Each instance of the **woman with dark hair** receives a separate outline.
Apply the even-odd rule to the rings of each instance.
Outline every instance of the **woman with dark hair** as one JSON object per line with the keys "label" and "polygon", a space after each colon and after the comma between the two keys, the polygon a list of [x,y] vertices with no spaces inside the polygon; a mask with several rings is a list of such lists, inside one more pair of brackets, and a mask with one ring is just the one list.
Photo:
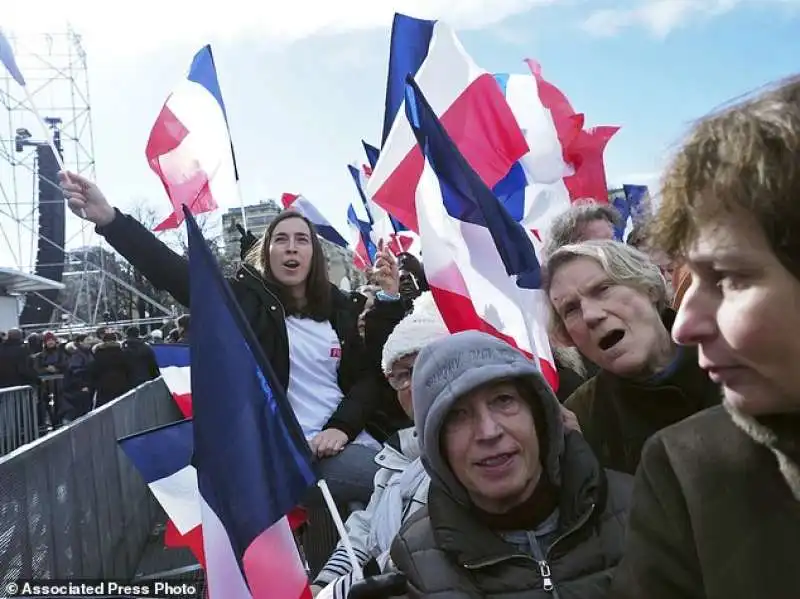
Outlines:
{"label": "woman with dark hair", "polygon": [[[248,252],[245,262],[230,281],[233,292],[287,395],[311,449],[320,462],[320,473],[326,480],[335,498],[342,503],[367,502],[372,492],[372,481],[377,468],[374,458],[380,445],[362,429],[372,413],[378,374],[363,357],[363,345],[357,329],[358,314],[349,297],[328,282],[325,254],[312,223],[298,212],[287,210],[276,217],[263,236]],[[169,291],[177,301],[189,308],[189,272],[187,260],[171,250],[135,220],[112,207],[97,186],[79,175],[61,173],[61,184],[73,212],[96,224],[98,232],[157,288]],[[192,324],[197,331],[204,323]]]}

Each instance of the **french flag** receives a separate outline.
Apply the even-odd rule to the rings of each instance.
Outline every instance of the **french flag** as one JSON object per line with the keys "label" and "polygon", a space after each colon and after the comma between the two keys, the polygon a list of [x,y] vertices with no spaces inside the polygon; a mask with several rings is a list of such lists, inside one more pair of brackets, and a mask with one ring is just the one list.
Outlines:
{"label": "french flag", "polygon": [[120,447],[134,465],[169,518],[165,541],[167,546],[189,548],[204,568],[205,566],[197,473],[191,462],[194,449],[192,420],[183,420],[178,422],[139,433],[119,440]]}
{"label": "french flag", "polygon": [[505,340],[530,356],[538,358],[543,373],[554,390],[559,384],[547,334],[546,298],[540,287],[541,270],[530,235],[512,217],[459,152],[415,81],[409,76],[405,111],[426,160],[416,193],[416,206],[427,279],[444,320],[452,332],[475,329],[487,332]]}
{"label": "french flag", "polygon": [[648,187],[643,185],[624,184],[623,187],[623,194],[616,196],[612,199],[612,204],[620,213],[622,222],[621,226],[615,228],[615,238],[620,241],[625,241],[633,226],[641,221],[649,193]]}
{"label": "french flag", "polygon": [[152,347],[161,376],[182,414],[186,418],[192,418],[191,383],[191,371],[189,346],[184,344],[157,344]]}
{"label": "french flag", "polygon": [[149,166],[160,178],[173,206],[173,213],[154,229],[160,231],[178,227],[183,221],[182,206],[188,205],[193,214],[211,212],[220,205],[231,204],[239,200],[238,176],[226,112],[210,46],[206,45],[195,55],[186,78],[181,81],[170,94],[152,128],[145,152]]}
{"label": "french flag", "polygon": [[540,63],[528,58],[526,61],[537,83],[537,90],[541,102],[550,112],[563,153],[564,162],[571,167],[572,172],[565,175],[564,182],[572,202],[589,197],[597,202],[605,203],[609,201],[604,162],[604,153],[606,146],[620,128],[615,126],[601,126],[584,129],[585,116],[581,113],[576,113],[566,96],[559,88],[544,78]]}
{"label": "french flag", "polygon": [[294,507],[302,503],[318,479],[312,465],[311,452],[285,394],[234,296],[194,218],[186,206],[184,210],[189,243],[190,296],[193,319],[204,324],[194,332],[191,341],[194,442],[194,464],[197,470],[209,599],[311,599],[309,582],[295,542],[287,516]]}
{"label": "french flag", "polygon": [[408,122],[400,110],[403,101],[402,88],[407,73],[413,75],[457,147],[468,163],[488,186],[492,187],[506,175],[513,164],[528,152],[528,145],[494,77],[476,65],[451,29],[442,22],[422,21],[398,14],[393,22],[387,90],[386,123],[391,116],[392,123],[367,186],[367,196],[412,230],[418,233],[419,227],[415,206],[415,191],[423,168],[424,160]]}
{"label": "french flag", "polygon": [[287,193],[283,193],[281,199],[284,208],[295,210],[310,220],[316,228],[319,235],[330,242],[345,248],[347,247],[347,242],[329,221],[319,211],[312,202],[302,195]]}
{"label": "french flag", "polygon": [[[192,443],[192,434],[191,420],[185,420],[180,429],[172,430],[168,428],[154,430],[142,435],[137,442],[150,443],[151,451],[147,453],[128,454],[146,481],[155,480],[149,473],[155,469],[161,473],[169,470],[169,475],[188,468],[194,473],[189,461],[170,459],[171,454],[191,457],[191,453],[179,451],[187,443]],[[200,564],[204,565],[202,530],[199,518],[193,521],[193,526],[187,526],[187,520],[183,516],[183,506],[199,504],[199,493],[196,483],[174,486],[171,493],[161,494],[154,493],[168,517],[165,533],[165,546],[173,548],[186,547],[194,554]],[[157,344],[152,346],[161,377],[185,419],[191,419],[192,415],[190,348],[185,344]],[[290,527],[294,530],[307,521],[305,509],[298,507],[289,514]],[[170,460],[168,465],[160,465],[161,455]],[[175,501],[162,501],[164,497]],[[176,480],[185,480],[183,475]],[[188,440],[180,436],[188,436]]]}
{"label": "french flag", "polygon": [[348,208],[347,215],[348,226],[351,232],[352,246],[354,249],[354,265],[360,270],[365,271],[374,264],[377,252],[377,245],[373,242],[370,223],[361,219],[357,214],[354,206],[351,203]]}
{"label": "french flag", "polygon": [[496,184],[493,190],[514,219],[521,223],[524,228],[533,232],[537,240],[541,240],[543,231],[547,231],[553,219],[570,207],[571,199],[563,178],[574,173],[571,166],[564,161],[564,151],[550,111],[540,100],[537,79],[530,75],[500,73],[494,75],[529,145],[530,151],[513,165],[506,177]]}

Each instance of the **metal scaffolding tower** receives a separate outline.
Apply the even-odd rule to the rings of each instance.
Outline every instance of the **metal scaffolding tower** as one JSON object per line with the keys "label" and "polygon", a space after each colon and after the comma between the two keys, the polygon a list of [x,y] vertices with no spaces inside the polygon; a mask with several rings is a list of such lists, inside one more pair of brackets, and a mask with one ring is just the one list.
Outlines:
{"label": "metal scaffolding tower", "polygon": [[[0,116],[0,265],[32,273],[49,266],[36,261],[43,245],[64,248],[64,272],[72,281],[66,292],[57,302],[40,297],[53,307],[42,311],[41,323],[93,320],[105,299],[104,284],[94,298],[88,292],[90,277],[103,276],[104,264],[93,264],[89,255],[94,235],[92,227],[69,214],[63,222],[64,231],[50,234],[40,221],[42,210],[40,185],[58,187],[52,176],[43,176],[39,182],[41,150],[45,137],[22,89],[4,69],[0,69],[0,105],[5,114]],[[18,35],[6,32],[32,98],[57,140],[66,168],[95,180],[95,163],[87,57],[77,33],[69,28],[62,32]],[[64,202],[60,191],[51,202]],[[107,252],[99,252],[101,261]],[[87,301],[98,305],[88,306]]]}

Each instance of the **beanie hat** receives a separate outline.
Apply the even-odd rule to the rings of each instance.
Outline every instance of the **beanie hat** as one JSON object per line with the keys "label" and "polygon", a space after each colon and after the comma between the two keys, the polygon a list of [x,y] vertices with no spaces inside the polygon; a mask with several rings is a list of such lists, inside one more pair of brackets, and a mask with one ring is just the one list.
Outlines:
{"label": "beanie hat", "polygon": [[450,334],[441,316],[433,298],[431,292],[424,292],[414,300],[412,312],[404,317],[395,327],[384,345],[382,355],[382,369],[385,374],[389,373],[394,362],[405,356],[419,352],[422,348],[433,342]]}
{"label": "beanie hat", "polygon": [[43,338],[43,342],[47,342],[52,340],[54,341],[58,341],[57,337],[54,332],[50,331],[48,331],[44,333]]}
{"label": "beanie hat", "polygon": [[469,498],[465,488],[456,478],[442,453],[440,439],[442,426],[448,413],[457,400],[475,389],[493,381],[516,380],[524,383],[527,399],[540,405],[531,408],[535,418],[543,417],[545,430],[547,435],[540,435],[540,443],[546,444],[540,453],[544,470],[553,484],[561,485],[560,461],[564,448],[564,429],[561,416],[561,406],[536,364],[519,351],[500,339],[478,331],[466,331],[445,337],[424,347],[417,357],[412,377],[412,396],[415,425],[422,452],[422,460],[431,478],[455,500],[465,505],[469,505]]}

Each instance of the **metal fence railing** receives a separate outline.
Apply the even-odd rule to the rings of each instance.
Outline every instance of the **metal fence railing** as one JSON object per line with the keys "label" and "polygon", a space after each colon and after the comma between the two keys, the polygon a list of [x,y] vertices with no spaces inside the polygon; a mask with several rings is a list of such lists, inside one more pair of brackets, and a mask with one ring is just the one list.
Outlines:
{"label": "metal fence railing", "polygon": [[36,390],[28,385],[0,389],[0,457],[38,438],[39,434],[39,420],[37,410],[37,397]]}
{"label": "metal fence railing", "polygon": [[111,578],[130,579],[135,573],[138,561],[156,520],[162,513],[147,487],[130,462],[117,447],[118,438],[180,419],[180,413],[162,381],[158,379],[143,385],[89,414],[49,434],[0,458],[0,589],[9,581],[20,578],[50,579]]}

